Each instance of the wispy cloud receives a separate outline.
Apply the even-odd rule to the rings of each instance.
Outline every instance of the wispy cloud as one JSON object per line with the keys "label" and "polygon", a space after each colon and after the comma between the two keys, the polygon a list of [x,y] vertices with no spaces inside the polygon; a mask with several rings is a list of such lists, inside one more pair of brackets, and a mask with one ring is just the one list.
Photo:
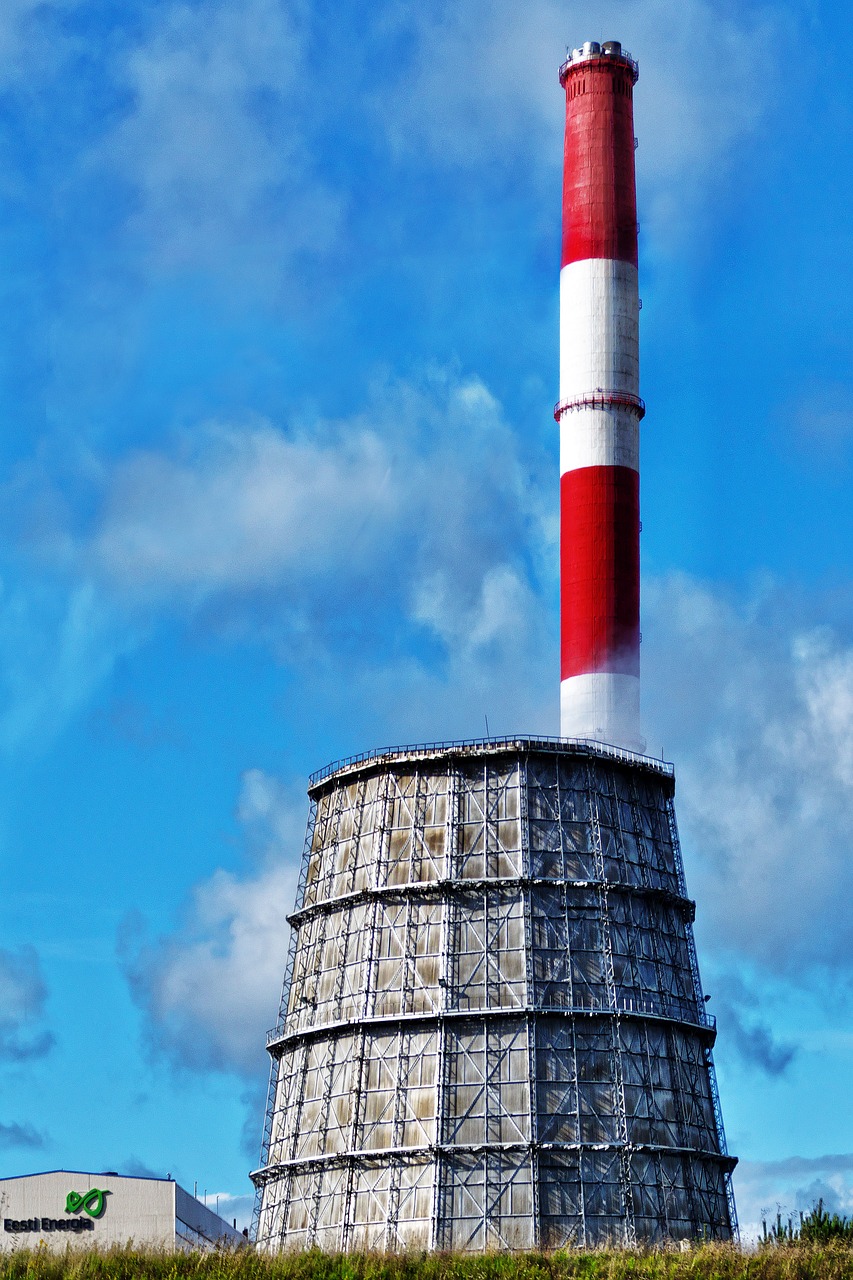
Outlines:
{"label": "wispy cloud", "polygon": [[42,976],[38,955],[32,946],[24,946],[13,951],[0,949],[0,1061],[21,1062],[40,1057],[50,1049],[53,1043],[53,1036],[41,1026],[48,989]]}
{"label": "wispy cloud", "polygon": [[127,231],[137,240],[150,265],[162,270],[207,271],[223,281],[243,277],[254,291],[277,291],[291,282],[295,265],[312,256],[325,254],[336,241],[341,213],[341,197],[317,172],[308,136],[316,113],[308,109],[310,70],[306,60],[310,7],[301,0],[218,0],[205,4],[177,3],[159,7],[157,21],[112,69],[129,96],[129,109],[93,152],[89,162],[105,165],[125,182],[132,193]]}
{"label": "wispy cloud", "polygon": [[491,165],[532,165],[553,182],[562,155],[558,137],[563,123],[556,69],[565,48],[588,39],[619,38],[641,63],[641,85],[636,97],[638,132],[646,144],[639,156],[639,175],[643,193],[643,221],[661,251],[684,233],[684,223],[713,189],[718,196],[720,173],[733,149],[756,130],[771,100],[788,22],[771,5],[749,6],[727,12],[709,0],[649,0],[640,6],[628,0],[593,0],[579,13],[569,13],[560,0],[532,0],[522,7],[510,0],[496,0],[488,5],[444,2],[412,9],[397,7],[398,27],[416,36],[412,64],[401,68],[398,85],[382,103],[383,117],[395,149],[428,148],[433,164],[479,166],[486,155]]}
{"label": "wispy cloud", "polygon": [[137,920],[126,921],[120,940],[120,951],[133,995],[143,1012],[149,1044],[177,1067],[203,1071],[225,1071],[254,1076],[265,1075],[264,1032],[275,1022],[289,938],[286,916],[293,906],[307,806],[303,798],[257,770],[245,777],[239,812],[261,866],[241,878],[220,869],[196,887],[181,924],[171,935],[150,942]]}
{"label": "wispy cloud", "polygon": [[[433,367],[417,379],[376,382],[363,408],[344,420],[295,415],[284,425],[264,419],[202,423],[155,446],[60,474],[34,465],[6,497],[17,524],[30,530],[27,550],[41,565],[88,583],[80,597],[97,621],[98,610],[144,620],[165,613],[195,614],[215,599],[217,618],[244,612],[275,619],[266,629],[290,655],[307,645],[315,652],[332,638],[351,649],[353,638],[368,632],[375,653],[378,610],[392,634],[403,625],[427,631],[446,651],[484,651],[532,629],[531,594],[540,576],[552,586],[552,529],[543,476],[549,460],[532,445],[526,458],[501,406],[480,379]],[[54,500],[59,483],[68,491],[78,490],[92,514],[86,527]],[[50,510],[52,519],[41,524],[26,513]]]}
{"label": "wispy cloud", "polygon": [[62,15],[72,12],[81,0],[4,0],[0,13],[0,87],[31,87],[30,80],[42,73],[55,69],[68,49],[70,42],[61,24]]}
{"label": "wispy cloud", "polygon": [[816,1157],[793,1156],[777,1160],[761,1161],[742,1160],[735,1173],[735,1184],[742,1233],[746,1239],[756,1239],[761,1233],[761,1222],[766,1221],[770,1225],[781,1212],[784,1222],[790,1214],[797,1222],[799,1212],[808,1212],[821,1198],[827,1211],[849,1215],[853,1209],[853,1154],[829,1154]]}
{"label": "wispy cloud", "polygon": [[112,582],[130,591],[164,597],[175,591],[195,599],[221,590],[243,591],[297,576],[305,582],[337,565],[367,566],[379,531],[398,516],[398,500],[388,483],[392,464],[388,446],[376,432],[341,427],[290,436],[266,421],[242,426],[209,424],[179,442],[175,452],[153,451],[132,455],[118,464],[107,483],[104,512],[87,551],[92,563]]}
{"label": "wispy cloud", "polygon": [[92,582],[80,580],[63,583],[34,575],[27,581],[8,587],[0,580],[0,752],[42,752],[89,703],[90,699],[108,677],[120,655],[134,648],[140,639],[140,627],[118,612]]}
{"label": "wispy cloud", "polygon": [[[556,669],[556,554],[545,477],[549,459],[531,444],[524,459],[520,442],[494,396],[479,379],[431,368],[418,379],[377,383],[363,408],[346,420],[298,419],[284,426],[256,420],[241,424],[206,424],[160,448],[128,455],[99,472],[100,508],[89,530],[76,537],[67,532],[44,548],[48,557],[57,543],[68,570],[92,575],[114,606],[146,619],[177,612],[219,632],[268,646],[312,687],[321,670],[336,689],[360,672],[355,697],[403,708],[390,734],[459,732],[425,724],[441,705],[474,717],[477,726],[490,709],[513,728],[543,723],[544,675]],[[530,677],[521,683],[514,674],[522,668]]]}
{"label": "wispy cloud", "polygon": [[853,410],[851,406],[849,389],[841,382],[823,382],[819,385],[810,387],[808,393],[799,398],[790,406],[785,406],[784,417],[792,429],[795,441],[810,464],[830,469],[837,468],[853,439]]}
{"label": "wispy cloud", "polygon": [[0,1148],[19,1148],[38,1149],[45,1145],[45,1137],[32,1126],[28,1124],[11,1123],[7,1124],[0,1122]]}
{"label": "wispy cloud", "polygon": [[527,476],[542,458],[522,462],[519,446],[495,399],[480,380],[432,369],[422,381],[376,384],[364,409],[346,420],[298,420],[284,428],[262,420],[235,424],[207,423],[176,439],[172,447],[131,454],[103,473],[104,503],[97,524],[79,550],[84,562],[129,591],[182,592],[191,598],[225,589],[240,591],[269,583],[300,581],[304,588],[330,574],[389,582],[396,591],[429,564],[453,569],[454,596],[469,599],[479,594],[483,573],[518,546],[536,496]]}
{"label": "wispy cloud", "polygon": [[[226,637],[263,645],[311,682],[319,669],[360,669],[378,708],[395,687],[411,718],[401,718],[392,736],[415,732],[441,691],[455,712],[469,705],[478,724],[490,709],[517,728],[532,720],[544,730],[541,689],[534,674],[555,668],[556,535],[545,478],[550,460],[535,443],[521,444],[502,407],[481,379],[432,366],[409,380],[378,379],[350,418],[334,419],[295,413],[283,424],[252,416],[237,422],[202,422],[151,446],[100,459],[89,450],[59,460],[45,456],[21,468],[5,489],[7,537],[25,531],[19,554],[29,579],[0,600],[0,652],[5,651],[6,715],[0,703],[0,745],[51,739],[109,678],[118,658],[143,643],[161,620],[175,616]],[[530,673],[525,683],[513,678],[517,668]]]}
{"label": "wispy cloud", "polygon": [[807,621],[821,607],[813,600],[804,607],[790,590],[769,582],[741,600],[678,575],[648,585],[646,593],[646,704],[653,742],[661,741],[678,766],[680,824],[690,864],[691,888],[700,903],[699,930],[718,954],[736,955],[791,981],[810,981],[816,970],[853,980],[853,923],[837,905],[853,894],[853,860],[850,855],[853,820],[853,647],[843,634]]}

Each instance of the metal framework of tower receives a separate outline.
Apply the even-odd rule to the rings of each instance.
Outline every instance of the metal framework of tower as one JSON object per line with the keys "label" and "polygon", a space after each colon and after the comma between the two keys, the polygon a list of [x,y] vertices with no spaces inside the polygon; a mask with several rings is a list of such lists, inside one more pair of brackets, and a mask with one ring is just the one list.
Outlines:
{"label": "metal framework of tower", "polygon": [[254,1235],[260,1248],[319,1246],[327,1250],[547,1248],[692,1238],[728,1239],[737,1231],[730,1172],[711,1053],[716,1026],[705,1011],[674,814],[672,766],[596,742],[515,738],[398,749],[345,761],[311,778],[311,807],[279,1022],[267,1038],[272,1065],[261,1168],[252,1175],[257,1189]]}

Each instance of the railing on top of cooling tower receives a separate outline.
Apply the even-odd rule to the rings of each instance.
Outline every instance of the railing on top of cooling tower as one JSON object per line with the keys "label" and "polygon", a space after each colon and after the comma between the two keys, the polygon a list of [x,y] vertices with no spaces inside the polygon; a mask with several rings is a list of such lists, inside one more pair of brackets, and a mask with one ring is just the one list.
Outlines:
{"label": "railing on top of cooling tower", "polygon": [[355,766],[400,755],[427,757],[434,754],[462,749],[492,747],[542,748],[546,750],[568,749],[610,759],[639,764],[670,777],[674,776],[674,765],[668,761],[590,739],[564,738],[542,735],[517,735],[471,739],[439,741],[374,749],[337,760],[309,775],[309,786],[313,787],[338,772]]}
{"label": "railing on top of cooling tower", "polygon": [[[696,1026],[716,1032],[716,1016],[679,1001],[645,1000],[617,994],[615,1007],[606,1001],[592,999],[576,1001],[570,1006],[538,1006],[523,1008],[516,1005],[483,1009],[450,1010],[401,1014],[380,1015],[368,1020],[386,1025],[399,1022],[421,1022],[433,1020],[474,1021],[483,1016],[504,1018],[532,1012],[538,1016],[561,1015],[610,1015],[617,1014],[636,1015]],[[281,1024],[269,1030],[266,1037],[267,1048],[290,1035],[297,1038],[318,1033],[326,1034],[354,1022],[364,1025],[361,1018],[298,1028],[289,1034]]]}

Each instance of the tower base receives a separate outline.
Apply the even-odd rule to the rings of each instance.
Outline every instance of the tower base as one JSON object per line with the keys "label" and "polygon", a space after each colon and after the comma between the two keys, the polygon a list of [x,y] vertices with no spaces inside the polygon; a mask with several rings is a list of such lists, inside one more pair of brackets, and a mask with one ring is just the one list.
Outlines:
{"label": "tower base", "polygon": [[257,1189],[255,1236],[260,1248],[517,1250],[691,1239],[730,1239],[737,1229],[711,1051],[716,1031],[703,1003],[674,816],[672,769],[664,763],[589,744],[519,738],[389,751],[343,764],[312,778],[310,817],[280,1019],[267,1041],[273,1065],[261,1167],[252,1175]]}

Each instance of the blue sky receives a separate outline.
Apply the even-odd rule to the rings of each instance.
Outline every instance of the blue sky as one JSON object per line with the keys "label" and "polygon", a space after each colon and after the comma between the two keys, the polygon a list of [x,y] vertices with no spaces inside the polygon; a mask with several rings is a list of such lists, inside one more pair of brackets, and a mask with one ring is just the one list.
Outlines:
{"label": "blue sky", "polygon": [[0,1170],[63,1166],[169,1172],[245,1220],[265,1094],[264,1031],[275,1019],[311,769],[373,745],[483,733],[557,732],[557,334],[562,103],[556,72],[567,42],[618,37],[641,62],[636,97],[641,234],[644,718],[650,749],[677,762],[679,817],[705,981],[720,1028],[716,1058],[743,1223],[817,1198],[853,1211],[853,927],[849,907],[853,885],[853,280],[848,7],[808,0],[781,5],[682,0],[429,0],[204,0],[6,0],[0,12],[0,962]]}

